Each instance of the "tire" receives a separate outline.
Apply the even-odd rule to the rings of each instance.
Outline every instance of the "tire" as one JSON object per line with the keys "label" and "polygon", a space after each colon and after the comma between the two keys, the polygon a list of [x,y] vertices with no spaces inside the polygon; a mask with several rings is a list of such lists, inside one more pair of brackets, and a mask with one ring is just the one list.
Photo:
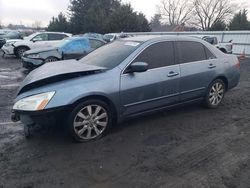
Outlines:
{"label": "tire", "polygon": [[79,142],[86,142],[95,140],[100,138],[106,134],[111,126],[112,122],[112,115],[110,107],[105,102],[98,100],[91,99],[84,102],[79,103],[78,105],[74,107],[73,111],[71,112],[67,122],[68,124],[70,134],[73,138],[75,140]]}
{"label": "tire", "polygon": [[218,107],[221,103],[225,95],[226,89],[224,81],[220,79],[215,79],[209,86],[206,95],[204,99],[203,105],[208,108],[213,109]]}
{"label": "tire", "polygon": [[17,58],[21,58],[22,57],[24,52],[30,49],[26,47],[19,47],[15,50],[15,54]]}
{"label": "tire", "polygon": [[44,62],[46,63],[58,61],[59,60],[55,57],[49,57],[47,58],[46,58]]}

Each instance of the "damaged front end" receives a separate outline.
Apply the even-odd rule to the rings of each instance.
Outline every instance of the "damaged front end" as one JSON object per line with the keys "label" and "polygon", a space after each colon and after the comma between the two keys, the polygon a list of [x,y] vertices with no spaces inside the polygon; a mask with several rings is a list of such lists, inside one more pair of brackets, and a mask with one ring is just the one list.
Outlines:
{"label": "damaged front end", "polygon": [[[15,122],[20,121],[24,124],[25,128],[25,135],[29,136],[30,132],[30,128],[37,125],[41,126],[48,125],[53,125],[58,124],[58,119],[60,122],[65,122],[65,119],[69,106],[62,105],[58,104],[58,106],[51,106],[47,108],[47,106],[50,102],[56,95],[57,91],[56,87],[59,82],[62,86],[65,80],[65,84],[66,82],[72,79],[84,77],[90,75],[97,74],[105,71],[105,68],[88,65],[84,65],[84,64],[74,60],[69,60],[71,61],[54,62],[50,64],[46,64],[43,66],[31,72],[25,79],[22,83],[18,91],[14,106],[13,107],[11,119]],[[64,101],[59,97],[56,101]],[[43,88],[43,91],[40,89]]]}

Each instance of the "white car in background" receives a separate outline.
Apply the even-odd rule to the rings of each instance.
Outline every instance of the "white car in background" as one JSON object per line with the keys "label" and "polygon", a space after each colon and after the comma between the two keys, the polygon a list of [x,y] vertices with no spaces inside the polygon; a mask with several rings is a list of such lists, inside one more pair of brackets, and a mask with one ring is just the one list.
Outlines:
{"label": "white car in background", "polygon": [[22,40],[21,39],[7,40],[5,45],[2,48],[2,52],[3,50],[4,54],[11,55],[15,55],[19,58],[22,57],[22,56],[25,51],[37,48],[44,47],[48,47],[56,45],[59,42],[63,39],[67,37],[71,37],[73,35],[68,33],[52,32],[38,32],[33,34],[32,34],[27,37],[23,37],[25,38]]}
{"label": "white car in background", "polygon": [[202,36],[198,35],[200,36],[191,36],[194,37],[199,38],[206,41],[211,44],[218,48],[220,50],[224,53],[228,54],[232,54],[233,50],[233,45],[232,40],[231,40],[227,42],[218,42],[218,40],[216,36]]}

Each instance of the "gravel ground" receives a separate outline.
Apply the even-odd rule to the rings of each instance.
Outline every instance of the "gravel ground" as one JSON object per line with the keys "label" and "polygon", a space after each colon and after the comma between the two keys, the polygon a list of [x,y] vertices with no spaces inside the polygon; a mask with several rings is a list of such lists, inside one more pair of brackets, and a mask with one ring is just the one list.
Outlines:
{"label": "gravel ground", "polygon": [[23,76],[20,61],[12,57],[8,57],[4,59],[0,58],[0,178],[0,187],[20,187],[24,188],[41,187],[122,187],[192,187],[203,188],[211,187],[220,188],[233,187],[250,188],[250,60],[243,61],[241,65],[241,80],[239,86],[228,93],[220,108],[213,110],[205,109],[197,105],[166,111],[142,118],[135,119],[114,127],[109,135],[100,140],[94,142],[79,144],[72,142],[63,129],[53,132],[40,131],[36,133],[31,140],[25,140],[22,131],[22,125],[18,123],[11,123],[9,118],[15,92]]}

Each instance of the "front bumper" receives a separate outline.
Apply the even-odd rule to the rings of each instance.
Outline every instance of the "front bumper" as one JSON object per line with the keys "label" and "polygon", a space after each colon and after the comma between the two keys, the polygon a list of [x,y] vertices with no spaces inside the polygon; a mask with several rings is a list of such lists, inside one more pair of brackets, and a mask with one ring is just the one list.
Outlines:
{"label": "front bumper", "polygon": [[63,122],[64,122],[65,118],[67,118],[68,110],[70,108],[66,107],[60,107],[58,108],[57,108],[46,110],[30,112],[24,111],[17,111],[13,110],[12,112],[11,119],[13,122],[21,121],[24,125],[41,125],[39,126],[55,125],[59,120]]}
{"label": "front bumper", "polygon": [[44,64],[44,61],[41,59],[35,59],[24,57],[22,57],[22,63],[24,68],[30,69],[35,68]]}
{"label": "front bumper", "polygon": [[14,46],[10,45],[6,46],[6,43],[5,46],[4,44],[2,48],[1,48],[4,53],[4,54],[9,55],[14,55]]}

